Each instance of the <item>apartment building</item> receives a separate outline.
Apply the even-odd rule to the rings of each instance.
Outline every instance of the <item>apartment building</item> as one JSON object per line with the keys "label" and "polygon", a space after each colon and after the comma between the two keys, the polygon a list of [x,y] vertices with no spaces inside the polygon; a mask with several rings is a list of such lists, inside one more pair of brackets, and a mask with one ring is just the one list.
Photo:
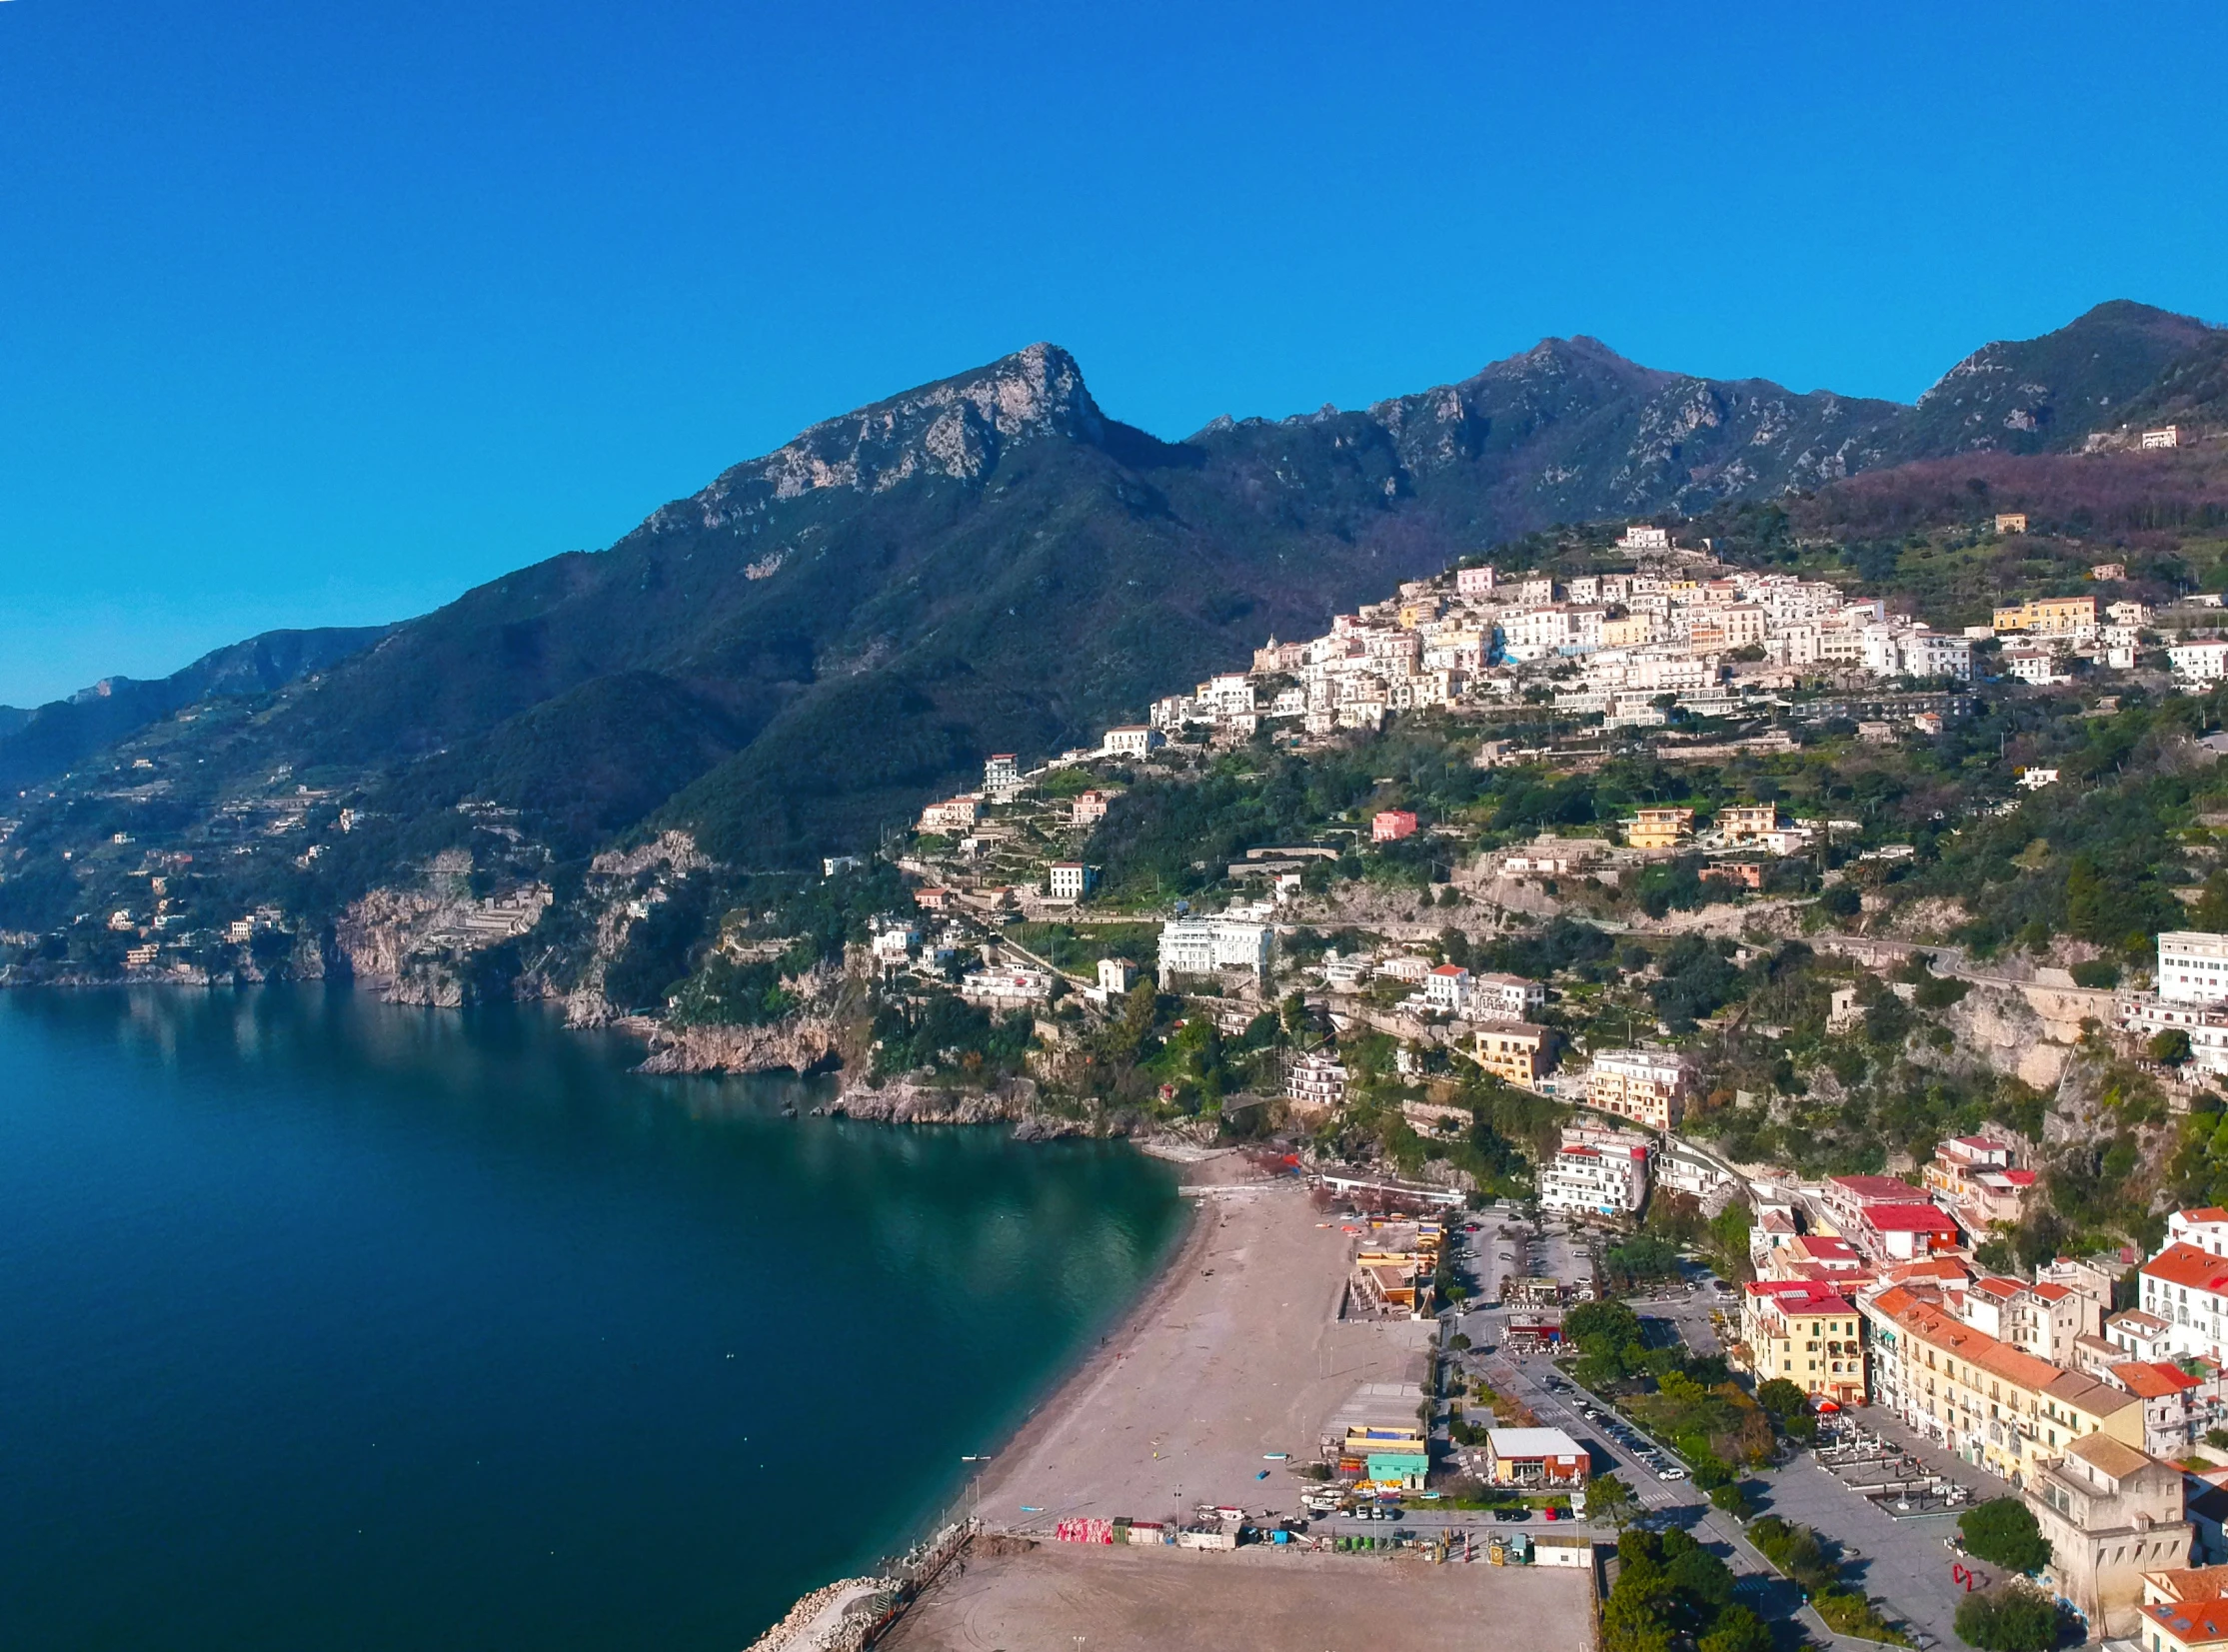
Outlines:
{"label": "apartment building", "polygon": [[2075,1344],[2079,1338],[2100,1333],[2102,1313],[2099,1303],[2064,1284],[2044,1280],[2033,1283],[1989,1275],[1970,1282],[1964,1292],[1959,1314],[1966,1322],[2018,1350],[2060,1366],[2071,1367],[2075,1362]]}
{"label": "apartment building", "polygon": [[1882,1175],[1847,1175],[1831,1177],[1822,1182],[1816,1204],[1837,1232],[1852,1240],[1866,1210],[1893,1205],[1931,1204],[1926,1192],[1901,1179]]}
{"label": "apartment building", "polygon": [[1528,1013],[1545,1006],[1546,990],[1543,984],[1511,973],[1487,972],[1475,976],[1468,985],[1468,1010],[1474,1016],[1522,1020]]}
{"label": "apartment building", "polygon": [[1647,808],[1636,811],[1633,817],[1623,823],[1628,846],[1641,849],[1662,849],[1674,847],[1690,834],[1694,811],[1686,808]]}
{"label": "apartment building", "polygon": [[2096,599],[2092,596],[2037,598],[2017,605],[2000,606],[1994,609],[1992,626],[1997,635],[2012,634],[2071,637],[2094,630],[2098,624]]}
{"label": "apartment building", "polygon": [[1594,1054],[1586,1085],[1586,1102],[1590,1106],[1657,1130],[1671,1130],[1679,1121],[1694,1080],[1693,1068],[1678,1052],[1653,1046],[1603,1051]]}
{"label": "apartment building", "polygon": [[1424,997],[1430,1008],[1452,1015],[1462,1015],[1468,1006],[1471,977],[1465,967],[1449,963],[1434,966],[1423,979]]}
{"label": "apartment building", "polygon": [[1144,757],[1166,743],[1162,732],[1149,726],[1123,726],[1108,730],[1103,739],[1103,752],[1113,756]]}
{"label": "apartment building", "polygon": [[1635,1215],[1645,1203],[1653,1147],[1648,1139],[1628,1132],[1579,1127],[1564,1129],[1558,1149],[1539,1169],[1539,1200],[1542,1208],[1613,1218]]}
{"label": "apartment building", "polygon": [[2155,974],[2159,998],[2174,1003],[2218,1004],[2228,1000],[2228,935],[2201,931],[2165,931],[2157,936]]}
{"label": "apartment building", "polygon": [[2228,640],[2199,640],[2172,645],[2168,650],[2169,662],[2176,676],[2188,683],[2207,683],[2221,681],[2228,673]]}
{"label": "apartment building", "polygon": [[1172,975],[1210,975],[1227,968],[1242,968],[1264,978],[1269,968],[1275,932],[1270,924],[1223,917],[1190,917],[1164,921],[1159,939],[1158,964],[1163,982]]}
{"label": "apartment building", "polygon": [[1082,900],[1095,890],[1100,867],[1077,861],[1061,861],[1050,864],[1048,876],[1049,897],[1053,900],[1074,902]]}
{"label": "apartment building", "polygon": [[1778,826],[1778,813],[1775,805],[1754,805],[1750,806],[1729,806],[1718,812],[1715,823],[1718,832],[1729,842],[1737,843],[1751,841],[1776,830]]}
{"label": "apartment building", "polygon": [[2228,1259],[2189,1243],[2175,1240],[2141,1265],[2139,1307],[2167,1324],[2169,1349],[2175,1357],[2203,1357],[2220,1364],[2228,1337]]}
{"label": "apartment building", "polygon": [[2027,1354],[1954,1317],[1942,1304],[1905,1285],[1891,1285],[1862,1304],[1873,1401],[1886,1406],[1921,1434],[1972,1464],[1985,1467],[2020,1486],[2083,1437],[2100,1433],[2131,1449],[2138,1449],[2143,1427],[2142,1408],[2132,1394]]}
{"label": "apartment building", "polygon": [[1317,1051],[1300,1055],[1286,1072],[1285,1094],[1297,1110],[1304,1110],[1320,1115],[1342,1106],[1346,1099],[1349,1073],[1334,1053]]}
{"label": "apartment building", "polygon": [[2011,1145],[1987,1136],[1967,1136],[1940,1142],[1932,1159],[1920,1169],[1922,1186],[1937,1202],[1961,1216],[1972,1227],[1983,1230],[1995,1223],[2016,1224],[2036,1183],[2035,1172],[2014,1167]]}
{"label": "apartment building", "polygon": [[1548,1068],[1548,1029],[1534,1024],[1518,1021],[1489,1023],[1477,1032],[1471,1047],[1475,1059],[1485,1070],[1518,1087],[1532,1088]]}
{"label": "apartment building", "polygon": [[1778,1378],[1793,1382],[1809,1396],[1843,1406],[1868,1403],[1860,1313],[1844,1293],[1830,1284],[1809,1280],[1767,1279],[1747,1283],[1742,1297],[1741,1340],[1745,1362],[1758,1383]]}
{"label": "apartment building", "polygon": [[981,815],[981,799],[970,795],[964,795],[930,805],[923,810],[917,828],[922,832],[947,834],[957,831],[971,829],[979,823]]}
{"label": "apartment building", "polygon": [[1093,788],[1080,794],[1072,801],[1071,812],[1073,824],[1080,826],[1093,826],[1106,818],[1111,800],[1111,795]]}

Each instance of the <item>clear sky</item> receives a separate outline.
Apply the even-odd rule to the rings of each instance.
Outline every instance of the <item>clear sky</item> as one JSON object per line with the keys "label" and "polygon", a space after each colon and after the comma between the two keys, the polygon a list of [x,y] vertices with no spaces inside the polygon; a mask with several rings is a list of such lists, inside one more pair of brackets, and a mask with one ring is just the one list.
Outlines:
{"label": "clear sky", "polygon": [[0,702],[29,705],[112,673],[153,676],[258,629],[405,618],[526,561],[613,541],[653,509],[820,418],[1048,337],[1071,348],[1111,414],[1174,437],[1221,413],[1280,415],[1444,383],[1547,336],[1585,332],[1652,366],[1908,399],[1979,343],[2047,331],[2103,298],[2130,297],[2228,322],[2228,7],[2194,5],[1414,4],[719,4],[709,0],[0,0]]}

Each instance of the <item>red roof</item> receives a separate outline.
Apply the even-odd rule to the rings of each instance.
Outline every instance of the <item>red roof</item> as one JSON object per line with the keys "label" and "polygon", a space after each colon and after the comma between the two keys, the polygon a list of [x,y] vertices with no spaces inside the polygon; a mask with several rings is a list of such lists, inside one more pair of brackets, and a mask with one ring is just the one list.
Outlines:
{"label": "red roof", "polygon": [[2046,1301],[2055,1302],[2074,1294],[2069,1287],[2059,1284],[2046,1282],[2038,1284],[2033,1287],[2035,1294]]}
{"label": "red roof", "polygon": [[2228,1222],[2228,1210],[2215,1206],[2192,1208],[2178,1213],[2185,1222],[2201,1223]]}
{"label": "red roof", "polygon": [[1435,975],[1450,977],[1466,974],[1466,970],[1462,966],[1446,963],[1434,967],[1431,972]]}
{"label": "red roof", "polygon": [[2146,1275],[2180,1287],[2228,1293],[2228,1260],[2183,1242],[2175,1242],[2143,1265],[2141,1271]]}
{"label": "red roof", "polygon": [[1927,1195],[1911,1184],[1894,1177],[1880,1175],[1849,1175],[1829,1178],[1829,1185],[1840,1188],[1861,1203],[1884,1203],[1925,1201]]}
{"label": "red roof", "polygon": [[2163,1362],[2132,1361],[2113,1365],[2110,1369],[2113,1376],[2126,1389],[2140,1398],[2158,1398],[2196,1388],[2200,1385],[2197,1380],[2173,1365]]}
{"label": "red roof", "polygon": [[2024,1187],[2033,1185],[2037,1179],[2036,1172],[2030,1169],[2006,1169],[2000,1172],[2006,1179],[2015,1185]]}
{"label": "red roof", "polygon": [[1931,1204],[1914,1204],[1897,1203],[1869,1207],[1863,1213],[1863,1220],[1877,1231],[1923,1232],[1956,1234],[1958,1230],[1955,1220]]}

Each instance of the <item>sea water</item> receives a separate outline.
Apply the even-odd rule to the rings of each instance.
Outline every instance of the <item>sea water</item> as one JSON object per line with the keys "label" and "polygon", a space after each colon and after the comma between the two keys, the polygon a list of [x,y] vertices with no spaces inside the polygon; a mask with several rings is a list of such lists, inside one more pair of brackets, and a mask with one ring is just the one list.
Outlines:
{"label": "sea water", "polygon": [[0,1647],[81,1649],[739,1648],[815,1584],[868,1567],[967,1487],[963,1456],[987,1450],[1137,1294],[1180,1225],[1171,1175],[1123,1146],[1014,1143],[998,1130],[892,1128],[808,1116],[828,1087],[792,1078],[653,1080],[628,1071],[640,1049],[622,1039],[570,1032],[533,1007],[451,1012],[385,1006],[344,988],[0,993]]}

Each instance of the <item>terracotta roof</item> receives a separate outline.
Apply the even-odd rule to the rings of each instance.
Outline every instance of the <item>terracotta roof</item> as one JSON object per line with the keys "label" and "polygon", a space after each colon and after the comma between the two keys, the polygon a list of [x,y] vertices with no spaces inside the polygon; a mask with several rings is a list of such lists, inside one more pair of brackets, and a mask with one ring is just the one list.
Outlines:
{"label": "terracotta roof", "polygon": [[2004,1300],[2015,1296],[2026,1288],[2021,1282],[2000,1277],[1990,1276],[1973,1281],[1969,1287],[1973,1292]]}
{"label": "terracotta roof", "polygon": [[2004,1177],[2015,1185],[2024,1187],[2034,1185],[2037,1173],[2029,1169],[2007,1169],[2000,1172]]}
{"label": "terracotta roof", "polygon": [[2169,1363],[2130,1361],[2112,1365],[2109,1370],[2118,1383],[2140,1399],[2161,1398],[2200,1386],[2196,1380]]}
{"label": "terracotta roof", "polygon": [[2166,1321],[2143,1310],[2130,1308],[2114,1314],[2106,1321],[2107,1325],[2120,1325],[2134,1332],[2149,1334],[2168,1329]]}
{"label": "terracotta roof", "polygon": [[2108,1414],[2134,1402],[2128,1394],[2065,1371],[2047,1361],[2025,1353],[1955,1319],[1902,1286],[1893,1286],[1876,1297],[1873,1308],[1903,1326],[1913,1337],[2031,1392],[2047,1393],[2094,1415]]}
{"label": "terracotta roof", "polygon": [[2156,1589],[2167,1595],[2170,1601],[2189,1602],[2228,1599],[2228,1565],[2192,1568],[2172,1568],[2140,1574],[2147,1589]]}
{"label": "terracotta roof", "polygon": [[2201,1223],[2228,1222],[2228,1210],[2217,1206],[2195,1207],[2177,1213],[2186,1222]]}
{"label": "terracotta roof", "polygon": [[2228,1604],[2216,1599],[2194,1602],[2170,1602],[2144,1606],[2142,1614],[2184,1645],[2200,1645],[2228,1639]]}
{"label": "terracotta roof", "polygon": [[2054,1302],[2062,1300],[2074,1294],[2070,1287],[2050,1282],[2044,1282],[2031,1287],[2036,1295],[2045,1301]]}
{"label": "terracotta roof", "polygon": [[2186,1243],[2178,1242],[2167,1247],[2141,1266],[2143,1274],[2180,1287],[2228,1294],[2228,1260]]}
{"label": "terracotta roof", "polygon": [[1956,1258],[1944,1256],[1896,1264],[1886,1271],[1885,1278],[1895,1282],[1965,1282],[1971,1278],[1969,1269]]}

